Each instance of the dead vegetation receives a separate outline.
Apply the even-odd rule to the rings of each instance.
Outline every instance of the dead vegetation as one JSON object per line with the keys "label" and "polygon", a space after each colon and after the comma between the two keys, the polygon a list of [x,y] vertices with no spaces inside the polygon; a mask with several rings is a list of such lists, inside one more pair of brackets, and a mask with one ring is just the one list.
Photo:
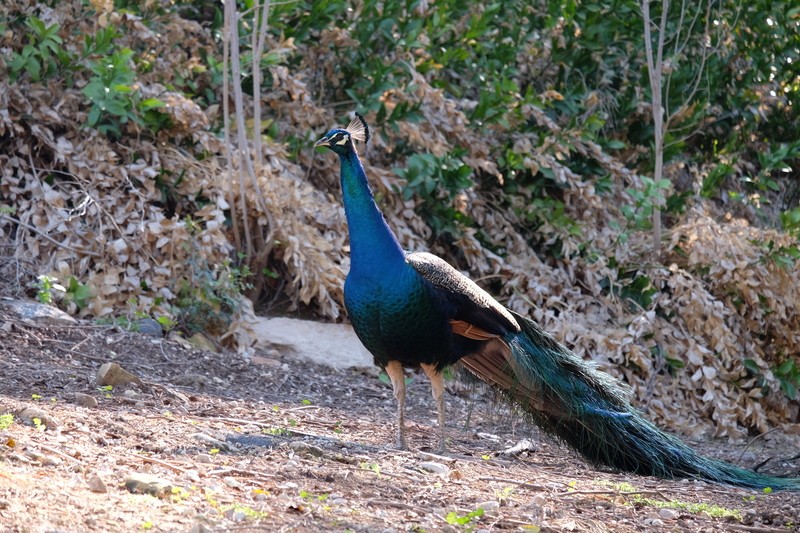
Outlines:
{"label": "dead vegetation", "polygon": [[[554,123],[539,108],[527,107],[521,115],[549,133],[545,145],[514,133],[514,125],[473,130],[463,112],[476,102],[453,100],[418,74],[413,94],[388,92],[384,98],[389,111],[405,102],[421,103],[419,122],[399,122],[397,130],[378,130],[364,158],[383,210],[405,247],[441,253],[483,283],[508,307],[533,317],[576,352],[630,383],[640,404],[659,425],[685,433],[737,437],[778,427],[788,431],[798,423],[798,403],[787,398],[773,369],[800,350],[800,291],[793,271],[778,267],[773,252],[792,242],[789,236],[732,218],[709,203],[697,204],[670,231],[670,253],[662,265],[645,262],[648,235],[633,233],[626,243],[619,242],[620,207],[633,204],[628,189],[641,187],[640,178],[596,144]],[[181,322],[180,299],[210,300],[209,309],[223,316],[209,332],[246,351],[250,343],[246,317],[249,307],[235,296],[221,303],[198,288],[236,285],[247,272],[236,270],[226,213],[236,199],[225,168],[225,146],[219,133],[221,103],[190,99],[167,87],[190,79],[199,93],[220,91],[207,57],[219,59],[218,44],[206,27],[168,11],[145,22],[135,15],[115,12],[108,4],[94,6],[104,16],[96,20],[77,2],[60,2],[53,7],[14,0],[0,7],[1,19],[35,16],[48,25],[59,24],[63,48],[80,57],[83,35],[95,35],[106,21],[120,29],[114,46],[136,50],[136,97],[160,99],[165,105],[148,112],[163,125],[154,132],[133,119],[118,123],[119,136],[85,126],[92,106],[83,91],[91,81],[90,56],[37,82],[26,74],[0,80],[0,230],[3,281],[18,293],[28,291],[38,275],[47,274],[67,286],[71,280],[88,288],[91,298],[60,302],[70,313],[100,319],[146,315]],[[336,162],[313,153],[312,140],[342,121],[344,110],[317,103],[321,87],[340,83],[330,45],[349,39],[341,30],[329,30],[313,46],[267,37],[266,50],[297,58],[291,69],[281,64],[269,67],[271,83],[263,95],[265,121],[277,133],[262,139],[260,172],[244,193],[251,232],[271,252],[267,264],[275,279],[262,279],[267,295],[286,294],[292,303],[328,319],[343,319],[341,289],[348,262],[345,221],[339,201]],[[452,245],[431,239],[433,231],[398,192],[404,182],[391,170],[405,163],[388,157],[398,143],[440,154],[466,149],[463,161],[482,176],[484,182],[458,196],[458,205],[482,231],[466,230]],[[548,169],[562,185],[566,214],[580,225],[579,235],[558,224],[543,224],[535,241],[525,232],[526,222],[514,210],[497,203],[495,142],[511,134],[528,170]],[[610,190],[600,195],[591,181],[562,164],[563,154],[575,150],[610,174]],[[653,301],[625,297],[622,265],[648,276]],[[0,47],[11,51],[20,35],[20,25],[7,26]],[[562,246],[562,259],[542,258],[536,247]],[[589,257],[576,253],[587,243],[606,253]],[[7,72],[12,68],[6,59],[0,68]],[[245,94],[245,109],[253,106]]]}

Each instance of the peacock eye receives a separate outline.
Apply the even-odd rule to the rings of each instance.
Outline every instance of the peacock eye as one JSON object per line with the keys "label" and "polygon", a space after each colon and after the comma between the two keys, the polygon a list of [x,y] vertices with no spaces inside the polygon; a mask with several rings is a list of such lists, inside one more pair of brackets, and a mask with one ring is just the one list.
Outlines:
{"label": "peacock eye", "polygon": [[346,144],[348,140],[348,136],[344,134],[339,133],[331,141],[331,144],[334,145],[342,146]]}

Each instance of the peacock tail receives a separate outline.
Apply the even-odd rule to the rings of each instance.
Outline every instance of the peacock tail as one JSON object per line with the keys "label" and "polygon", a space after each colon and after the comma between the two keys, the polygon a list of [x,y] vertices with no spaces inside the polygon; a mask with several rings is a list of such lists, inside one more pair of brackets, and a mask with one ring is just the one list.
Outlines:
{"label": "peacock tail", "polygon": [[591,463],[623,471],[662,478],[692,478],[748,488],[782,490],[800,490],[800,480],[767,476],[743,469],[722,461],[703,457],[677,438],[660,430],[629,403],[627,389],[610,375],[597,369],[594,364],[583,360],[560,344],[530,319],[513,313],[521,328],[521,332],[507,334],[480,352],[462,358],[461,363],[478,378],[498,388],[536,424],[578,452]]}

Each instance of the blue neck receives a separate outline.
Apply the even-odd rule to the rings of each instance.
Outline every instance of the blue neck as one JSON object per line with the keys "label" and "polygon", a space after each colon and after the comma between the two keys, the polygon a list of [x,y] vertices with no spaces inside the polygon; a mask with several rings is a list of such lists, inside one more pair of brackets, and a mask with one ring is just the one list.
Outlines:
{"label": "blue neck", "polygon": [[341,171],[341,183],[345,209],[349,230],[351,254],[351,274],[380,276],[386,269],[405,264],[404,253],[395,236],[387,224],[383,215],[378,208],[368,184],[367,178],[362,165],[355,151],[351,149],[348,153],[340,155]]}

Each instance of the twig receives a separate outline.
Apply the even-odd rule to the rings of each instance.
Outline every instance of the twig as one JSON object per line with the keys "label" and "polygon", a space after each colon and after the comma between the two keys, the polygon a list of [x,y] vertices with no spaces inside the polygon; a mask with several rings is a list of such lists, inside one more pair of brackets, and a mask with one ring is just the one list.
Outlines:
{"label": "twig", "polygon": [[777,426],[752,438],[746,445],[737,461],[737,464],[741,464],[741,461],[748,448],[757,440],[765,436],[770,433],[779,429]]}
{"label": "twig", "polygon": [[513,484],[525,488],[529,488],[535,490],[549,490],[544,486],[530,483],[526,481],[520,481],[509,479],[504,478],[488,477],[480,477],[479,480],[484,481],[491,481],[496,482]]}
{"label": "twig", "polygon": [[223,475],[228,476],[251,477],[254,478],[275,479],[273,475],[235,468],[222,468],[210,471],[206,474],[210,476],[219,476]]}
{"label": "twig", "polygon": [[366,501],[366,505],[391,507],[401,509],[414,511],[418,513],[432,513],[432,510],[418,505],[412,505],[401,502],[397,502],[388,500],[371,499]]}
{"label": "twig", "polygon": [[36,443],[35,446],[43,450],[58,456],[64,458],[77,464],[84,464],[80,460],[51,447],[38,443]]}
{"label": "twig", "polygon": [[159,460],[151,457],[143,456],[138,456],[142,461],[163,466],[173,470],[180,473],[187,474],[187,470],[177,466],[171,464],[165,461]]}
{"label": "twig", "polygon": [[421,451],[417,452],[422,456],[438,460],[443,461],[454,463],[457,461],[457,457],[453,457],[435,454],[419,450]]}

